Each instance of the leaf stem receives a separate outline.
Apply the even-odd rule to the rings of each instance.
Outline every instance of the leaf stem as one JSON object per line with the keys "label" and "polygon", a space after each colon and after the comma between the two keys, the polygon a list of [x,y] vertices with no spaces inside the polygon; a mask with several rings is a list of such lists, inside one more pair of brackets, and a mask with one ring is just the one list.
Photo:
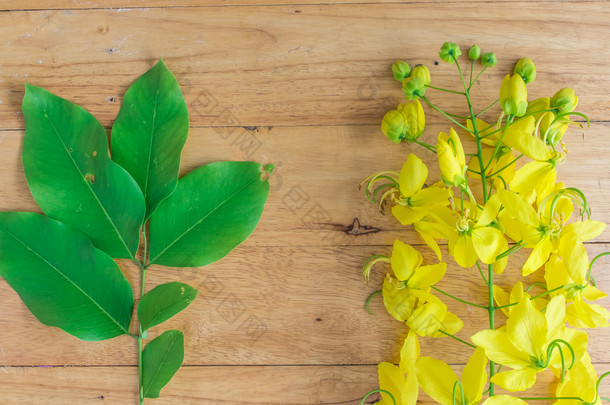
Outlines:
{"label": "leaf stem", "polygon": [[466,93],[462,92],[448,89],[432,86],[430,85],[426,85],[426,87],[432,89],[441,91],[456,94],[463,95]]}
{"label": "leaf stem", "polygon": [[[142,405],[144,404],[143,378],[143,345],[144,331],[142,330],[142,326],[140,323],[139,327],[138,344],[138,352],[139,390],[139,404]],[[137,261],[140,267],[142,275],[141,290],[141,299],[145,294],[146,270],[150,264],[146,265],[145,264],[148,259],[147,241],[146,232],[146,222],[142,228],[143,245],[144,249],[144,254],[142,262]]]}

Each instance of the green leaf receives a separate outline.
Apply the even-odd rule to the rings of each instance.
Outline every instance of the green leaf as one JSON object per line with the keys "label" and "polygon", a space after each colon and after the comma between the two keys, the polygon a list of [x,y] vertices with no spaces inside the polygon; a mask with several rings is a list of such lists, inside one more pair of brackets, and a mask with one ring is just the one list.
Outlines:
{"label": "green leaf", "polygon": [[178,180],[181,151],[186,141],[189,127],[189,118],[186,104],[177,81],[161,60],[153,68],[136,80],[126,92],[120,111],[113,126],[111,141],[113,159],[130,173],[141,188],[146,201],[146,218],[150,217],[160,202],[169,196],[175,188]]}
{"label": "green leaf", "polygon": [[142,330],[145,331],[152,327],[162,323],[186,308],[197,297],[198,291],[189,285],[177,282],[172,282],[159,285],[143,296],[138,306],[137,314]]}
{"label": "green leaf", "polygon": [[184,358],[184,337],[182,332],[178,330],[169,330],[159,336],[146,345],[143,353],[142,364],[143,364],[142,387],[144,397],[149,398],[158,398],[161,390],[171,379],[181,366]]}
{"label": "green leaf", "polygon": [[[261,175],[262,165],[254,162],[217,162],[200,167],[182,178],[173,194],[162,202],[150,220],[150,262],[175,267],[194,267],[203,266],[222,258],[249,236],[255,228],[261,216],[269,191],[268,179],[263,180]],[[273,166],[268,166],[266,170],[271,171]]]}
{"label": "green leaf", "polygon": [[13,212],[0,212],[0,274],[19,295],[26,305],[39,321],[50,326],[55,326],[83,340],[92,341],[102,340],[128,333],[133,305],[133,293],[130,285],[115,262],[105,253],[95,248],[87,237],[72,227],[37,213]]}
{"label": "green leaf", "polygon": [[23,164],[26,178],[34,198],[41,208],[47,215],[73,226],[87,235],[96,247],[117,258],[133,258],[139,243],[139,230],[144,220],[145,204],[139,187],[127,172],[109,158],[107,135],[101,124],[89,113],[82,108],[41,88],[27,84],[23,105],[26,127],[23,151]]}

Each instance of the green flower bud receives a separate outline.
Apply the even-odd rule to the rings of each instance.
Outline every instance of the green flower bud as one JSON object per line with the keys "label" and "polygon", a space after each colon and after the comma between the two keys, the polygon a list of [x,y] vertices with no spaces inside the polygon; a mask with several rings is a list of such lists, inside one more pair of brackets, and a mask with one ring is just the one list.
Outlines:
{"label": "green flower bud", "polygon": [[469,51],[468,55],[471,60],[477,60],[480,58],[481,54],[481,49],[478,45],[474,44],[469,50]]}
{"label": "green flower bud", "polygon": [[573,89],[569,88],[565,88],[560,90],[553,95],[550,100],[550,106],[552,109],[556,109],[562,112],[572,112],[576,106],[578,102],[578,98],[575,94]]}
{"label": "green flower bud", "polygon": [[489,67],[493,67],[497,63],[497,59],[495,53],[491,52],[487,53],[486,53],[481,56],[481,64],[484,66]]}
{"label": "green flower bud", "polygon": [[385,114],[381,126],[382,131],[392,142],[399,143],[404,140],[408,142],[415,140],[423,133],[425,125],[425,118],[423,109],[419,101],[416,100],[406,104],[400,104],[396,110],[392,110]]}
{"label": "green flower bud", "polygon": [[430,72],[428,68],[426,66],[422,65],[418,65],[413,69],[411,73],[411,77],[417,77],[421,78],[425,86],[430,85],[431,81]]}
{"label": "green flower bud", "polygon": [[515,74],[512,77],[507,74],[502,83],[500,91],[500,103],[501,107],[505,113],[513,116],[520,117],[526,113],[527,105],[527,90],[524,82],[520,75]]}
{"label": "green flower bud", "polygon": [[534,64],[531,59],[526,57],[519,60],[516,65],[514,69],[514,73],[520,75],[526,84],[530,83],[534,81],[536,76],[536,69]]}
{"label": "green flower bud", "polygon": [[411,69],[410,65],[404,61],[400,60],[398,60],[392,64],[392,70],[394,78],[398,81],[401,81],[410,76]]}
{"label": "green flower bud", "polygon": [[407,100],[414,100],[425,95],[426,88],[424,83],[421,77],[415,76],[411,76],[403,80],[402,84],[402,88],[404,93]]}
{"label": "green flower bud", "polygon": [[454,43],[450,42],[445,42],[442,46],[439,53],[439,57],[444,61],[450,64],[452,64],[462,53],[458,45]]}

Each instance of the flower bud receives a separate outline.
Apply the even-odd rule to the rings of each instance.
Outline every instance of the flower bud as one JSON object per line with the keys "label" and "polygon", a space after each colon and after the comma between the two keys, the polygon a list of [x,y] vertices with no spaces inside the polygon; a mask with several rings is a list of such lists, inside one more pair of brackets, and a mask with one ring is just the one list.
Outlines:
{"label": "flower bud", "polygon": [[469,50],[469,51],[468,55],[471,60],[477,60],[480,58],[481,54],[481,49],[478,45],[474,44]]}
{"label": "flower bud", "polygon": [[467,182],[466,174],[467,168],[464,151],[459,137],[452,127],[448,135],[442,132],[439,134],[436,147],[439,165],[441,173],[441,178],[446,186],[459,186]]}
{"label": "flower bud", "polygon": [[417,77],[421,78],[425,86],[430,85],[431,81],[430,72],[428,68],[426,66],[422,65],[418,65],[413,69],[411,73],[411,77]]}
{"label": "flower bud", "polygon": [[553,95],[550,100],[550,107],[558,110],[562,112],[572,112],[576,106],[578,102],[578,98],[575,94],[573,89],[569,88],[565,88],[560,90]]}
{"label": "flower bud", "polygon": [[517,74],[511,76],[507,74],[502,83],[500,91],[500,103],[501,107],[506,114],[520,117],[524,115],[526,111],[528,103],[527,102],[527,91],[526,86],[521,76]]}
{"label": "flower bud", "polygon": [[397,81],[401,81],[410,76],[411,68],[409,64],[404,61],[400,60],[397,60],[397,61],[393,63],[392,68],[393,75],[394,77]]}
{"label": "flower bud", "polygon": [[454,43],[450,42],[445,42],[442,46],[439,53],[439,57],[444,61],[450,64],[452,64],[462,53],[458,45]]}
{"label": "flower bud", "polygon": [[400,104],[396,110],[389,111],[383,118],[381,126],[382,131],[392,142],[399,143],[404,140],[408,142],[416,140],[423,133],[425,125],[425,117],[423,109],[419,101],[417,100],[406,104]]}
{"label": "flower bud", "polygon": [[407,100],[412,100],[416,99],[425,95],[426,89],[423,80],[419,77],[411,76],[403,80],[402,84],[402,88],[404,93]]}
{"label": "flower bud", "polygon": [[519,60],[515,66],[514,73],[520,75],[526,84],[530,83],[534,81],[536,76],[536,70],[535,66],[531,60],[531,59],[526,57]]}
{"label": "flower bud", "polygon": [[493,67],[497,63],[497,59],[495,53],[491,52],[487,53],[486,53],[481,56],[481,64],[484,66],[489,67]]}

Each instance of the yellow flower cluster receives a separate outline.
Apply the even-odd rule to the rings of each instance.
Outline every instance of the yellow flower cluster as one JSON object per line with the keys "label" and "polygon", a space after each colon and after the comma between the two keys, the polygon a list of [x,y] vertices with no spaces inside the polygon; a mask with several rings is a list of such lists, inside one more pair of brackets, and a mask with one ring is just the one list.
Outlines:
{"label": "yellow flower cluster", "polygon": [[[495,53],[484,53],[475,45],[467,53],[471,74],[465,75],[460,64],[461,49],[450,41],[441,47],[439,58],[457,67],[463,89],[457,90],[431,87],[429,70],[422,66],[412,69],[405,61],[397,61],[392,68],[394,77],[400,81],[408,102],[387,113],[382,122],[382,131],[393,143],[413,142],[436,154],[440,178],[430,179],[427,165],[413,153],[409,154],[400,172],[387,171],[374,174],[365,180],[367,198],[382,210],[390,204],[392,215],[403,225],[411,225],[436,255],[436,262],[424,264],[424,257],[416,248],[399,240],[395,241],[390,256],[375,255],[364,264],[363,274],[367,281],[373,267],[380,263],[390,265],[381,290],[386,310],[397,320],[408,325],[409,334],[403,345],[400,364],[379,363],[380,404],[416,404],[420,388],[440,404],[524,404],[517,396],[495,395],[496,385],[513,392],[527,390],[536,383],[538,373],[549,370],[558,378],[553,397],[540,398],[563,404],[601,404],[598,382],[610,373],[598,377],[587,352],[588,336],[584,329],[609,327],[610,311],[592,302],[608,296],[596,287],[592,273],[594,263],[603,253],[590,260],[583,242],[593,239],[604,231],[605,223],[590,219],[590,208],[582,191],[557,181],[557,166],[565,162],[568,151],[562,139],[570,125],[583,127],[570,116],[587,117],[574,111],[578,100],[572,89],[561,89],[552,96],[528,101],[527,85],[536,79],[536,67],[528,57],[518,60],[512,74],[504,76],[497,101],[475,114],[471,99],[471,88],[481,74],[496,63]],[[447,243],[449,256],[466,271],[477,271],[488,291],[487,304],[477,304],[448,293],[436,286],[445,276],[447,267],[438,243]],[[460,377],[443,361],[420,355],[418,337],[451,337],[474,351]],[[543,272],[545,283],[535,283],[525,290],[521,280],[506,292],[493,282],[509,265],[509,257],[520,249],[526,253],[528,259],[520,266],[523,277],[539,271]],[[488,313],[490,324],[467,339],[456,336],[464,323],[450,310],[439,295]],[[425,125],[424,111],[420,100],[453,123],[448,132],[439,132],[435,145],[420,141]],[[463,95],[468,108],[467,116],[447,113],[431,102],[427,95],[432,90]],[[501,109],[495,122],[487,123],[480,118],[498,104]],[[474,62],[480,59],[482,68],[473,79]],[[543,292],[531,296],[530,290],[543,285]],[[506,320],[502,327],[494,327],[503,313]],[[463,144],[472,146],[467,154]]]}

